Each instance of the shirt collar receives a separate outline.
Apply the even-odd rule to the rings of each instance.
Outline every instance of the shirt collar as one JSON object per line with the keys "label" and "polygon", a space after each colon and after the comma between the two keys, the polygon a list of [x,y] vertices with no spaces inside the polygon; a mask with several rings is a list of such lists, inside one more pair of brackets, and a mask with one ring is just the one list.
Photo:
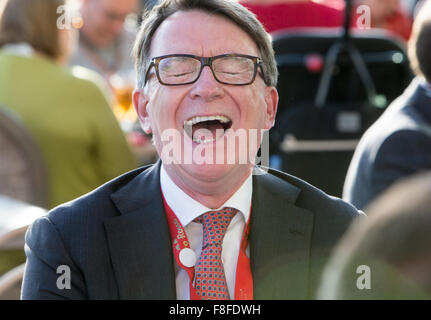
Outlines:
{"label": "shirt collar", "polygon": [[[196,218],[208,211],[215,211],[214,209],[210,209],[200,203],[192,198],[179,188],[172,180],[167,173],[162,163],[160,177],[161,187],[165,200],[169,206],[177,216],[183,226],[186,226]],[[247,223],[250,214],[252,195],[252,173],[249,176],[237,191],[221,206],[218,210],[224,207],[230,207],[239,210],[242,214],[246,223]]]}

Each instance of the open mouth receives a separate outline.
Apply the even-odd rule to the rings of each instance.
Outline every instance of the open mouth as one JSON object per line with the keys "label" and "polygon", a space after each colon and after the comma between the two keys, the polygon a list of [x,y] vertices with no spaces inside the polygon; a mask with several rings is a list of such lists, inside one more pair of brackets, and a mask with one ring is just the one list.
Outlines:
{"label": "open mouth", "polygon": [[190,136],[195,143],[207,143],[215,141],[224,135],[226,131],[232,127],[232,120],[225,116],[221,115],[217,115],[213,116],[200,116],[194,117],[184,122],[184,128],[185,132]]}

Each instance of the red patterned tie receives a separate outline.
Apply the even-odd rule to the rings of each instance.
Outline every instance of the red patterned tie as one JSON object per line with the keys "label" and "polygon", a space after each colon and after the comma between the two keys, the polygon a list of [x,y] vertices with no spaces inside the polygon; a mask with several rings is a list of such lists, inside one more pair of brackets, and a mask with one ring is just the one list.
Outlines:
{"label": "red patterned tie", "polygon": [[199,260],[195,267],[195,287],[197,295],[206,300],[229,300],[229,295],[222,260],[222,244],[225,233],[233,217],[238,211],[232,208],[223,208],[222,210],[216,211],[209,211],[199,217],[194,221],[203,224],[203,242],[201,255]]}

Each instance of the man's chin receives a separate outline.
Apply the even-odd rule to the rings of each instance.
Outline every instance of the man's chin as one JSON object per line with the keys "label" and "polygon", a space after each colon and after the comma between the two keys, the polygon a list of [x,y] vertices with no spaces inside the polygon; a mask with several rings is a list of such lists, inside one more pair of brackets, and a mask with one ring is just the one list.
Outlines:
{"label": "man's chin", "polygon": [[[193,177],[202,182],[214,183],[226,180],[229,176],[234,175],[242,176],[242,172],[246,173],[249,169],[251,165],[225,164],[208,164],[205,163],[201,164],[192,164],[182,165],[182,169],[189,175]],[[230,188],[227,185],[226,188]]]}

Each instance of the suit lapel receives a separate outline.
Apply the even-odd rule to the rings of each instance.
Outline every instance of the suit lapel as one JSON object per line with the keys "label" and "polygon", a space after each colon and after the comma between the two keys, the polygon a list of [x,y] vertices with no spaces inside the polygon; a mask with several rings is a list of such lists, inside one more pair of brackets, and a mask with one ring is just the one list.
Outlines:
{"label": "suit lapel", "polygon": [[313,213],[295,205],[296,200],[300,193],[300,189],[270,174],[254,176],[250,239],[251,263],[254,285],[254,299],[307,299],[307,295],[310,247],[313,224]]}
{"label": "suit lapel", "polygon": [[160,190],[160,162],[144,171],[121,189],[111,195],[112,200],[120,212],[120,216],[109,218],[104,221],[113,266],[118,285],[120,299],[176,299],[174,263],[171,246],[171,242]]}
{"label": "suit lapel", "polygon": [[[168,225],[166,219],[160,189],[160,162],[146,170],[112,195],[110,197],[122,215],[116,217],[108,218],[104,221],[113,267],[119,290],[119,298],[124,299],[176,299],[175,272]],[[268,173],[262,176],[254,176],[250,239],[251,257],[251,265],[254,283],[254,299],[307,299],[309,254],[314,215],[309,211],[296,206],[295,202],[300,193],[299,189]]]}
{"label": "suit lapel", "polygon": [[431,95],[421,86],[419,81],[417,81],[413,83],[416,87],[411,99],[412,99],[411,103],[412,107],[416,109],[421,115],[421,116],[425,122],[429,125],[431,125],[431,109],[429,106]]}

